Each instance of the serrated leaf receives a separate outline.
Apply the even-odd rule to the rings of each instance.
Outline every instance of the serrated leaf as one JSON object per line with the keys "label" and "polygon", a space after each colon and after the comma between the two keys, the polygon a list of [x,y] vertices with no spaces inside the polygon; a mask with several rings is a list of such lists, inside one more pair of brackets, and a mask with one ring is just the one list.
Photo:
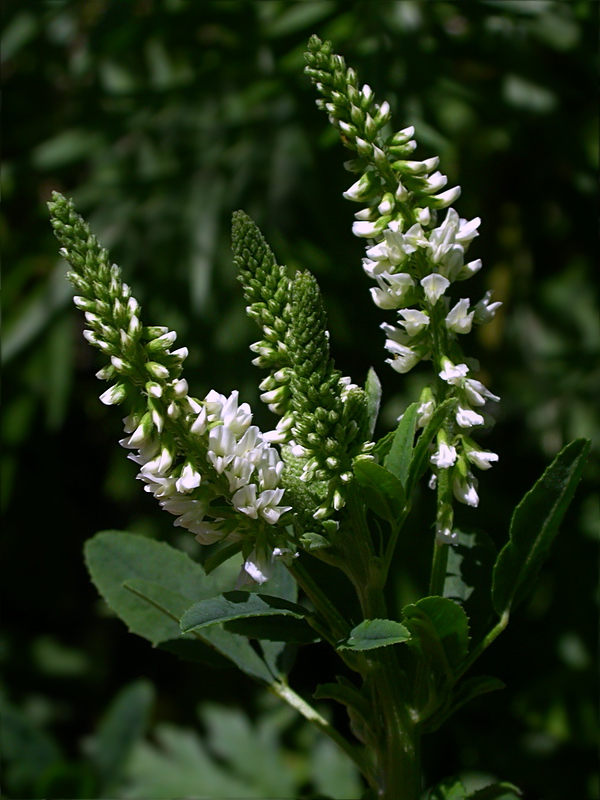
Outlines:
{"label": "serrated leaf", "polygon": [[358,651],[369,650],[405,642],[410,638],[410,634],[406,627],[397,621],[386,619],[375,619],[363,621],[351,631],[345,643],[338,645],[338,649],[346,649]]}
{"label": "serrated leaf", "polygon": [[220,596],[200,601],[187,609],[180,619],[181,628],[184,633],[198,630],[226,622],[253,617],[280,616],[290,616],[297,619],[303,619],[309,612],[304,607],[278,597],[242,591],[227,592]]}
{"label": "serrated leaf", "polygon": [[500,783],[491,785],[478,790],[472,794],[468,795],[467,800],[519,800],[522,796],[520,789],[512,784],[507,782]]}
{"label": "serrated leaf", "polygon": [[417,483],[425,472],[429,464],[429,447],[446,418],[456,406],[457,402],[457,398],[449,398],[436,408],[431,418],[418,438],[414,450],[406,485],[406,496],[410,497]]}
{"label": "serrated leaf", "polygon": [[[96,534],[84,547],[86,564],[95,585],[104,599],[131,631],[147,639],[154,645],[169,645],[175,640],[184,639],[176,617],[182,604],[188,607],[196,602],[215,595],[218,591],[215,580],[205,574],[201,566],[192,560],[184,553],[166,544],[139,535],[116,531],[107,531]],[[271,683],[273,677],[266,664],[245,639],[215,627],[199,636],[201,643],[211,646],[249,675],[260,681]],[[123,585],[136,580],[144,581],[158,588],[146,598],[137,595]]]}
{"label": "serrated leaf", "polygon": [[468,619],[463,609],[455,602],[444,597],[434,596],[423,598],[416,603],[405,606],[403,610],[406,626],[409,630],[413,639],[420,638],[423,648],[435,651],[437,644],[441,645],[448,663],[451,668],[457,667],[463,660],[468,652],[469,636],[469,628]]}
{"label": "serrated leaf", "polygon": [[490,591],[492,572],[496,554],[496,549],[490,537],[482,531],[466,532],[454,529],[457,536],[457,543],[448,548],[448,556],[447,569],[443,592],[443,596],[453,600],[463,607],[468,617],[472,638],[477,639],[485,634],[493,610]]}
{"label": "serrated leaf", "polygon": [[402,417],[395,432],[391,447],[384,461],[384,467],[400,480],[402,486],[406,487],[413,452],[413,448],[419,404],[414,402],[407,408]]}
{"label": "serrated leaf", "polygon": [[590,444],[589,440],[579,439],[570,443],[559,453],[534,486],[516,507],[511,520],[509,540],[500,553],[494,567],[492,597],[495,610],[501,616],[522,601],[532,587],[540,567],[547,556],[561,521],[573,496],[583,471]]}
{"label": "serrated leaf", "polygon": [[356,459],[353,465],[353,470],[357,481],[361,488],[361,493],[366,504],[379,516],[389,522],[394,523],[400,516],[404,508],[405,498],[404,489],[399,479],[382,466],[370,460]]}
{"label": "serrated leaf", "polygon": [[380,381],[374,369],[371,367],[368,372],[365,384],[365,391],[367,398],[368,424],[366,435],[368,439],[372,439],[378,417],[382,393],[382,389]]}
{"label": "serrated leaf", "polygon": [[445,779],[436,785],[429,793],[428,800],[467,800],[466,789],[458,777],[451,777]]}

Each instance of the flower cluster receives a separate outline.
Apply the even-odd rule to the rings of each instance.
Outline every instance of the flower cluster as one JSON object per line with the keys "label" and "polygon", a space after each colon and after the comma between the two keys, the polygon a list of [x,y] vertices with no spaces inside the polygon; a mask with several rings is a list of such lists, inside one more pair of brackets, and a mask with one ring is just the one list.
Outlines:
{"label": "flower cluster", "polygon": [[274,557],[291,557],[294,550],[279,520],[291,507],[282,504],[284,489],[279,485],[284,464],[267,439],[252,422],[252,413],[247,403],[239,404],[237,391],[226,397],[212,390],[202,402],[188,395],[188,382],[180,376],[187,349],[171,350],[177,334],[164,327],[144,327],[140,320],[141,308],[120,276],[119,267],[110,264],[108,255],[73,208],[73,203],[55,192],[50,207],[54,230],[62,246],[61,253],[73,268],[68,277],[79,292],[73,302],[84,312],[89,328],[83,332],[88,342],[110,357],[110,363],[96,374],[101,380],[116,381],[100,398],[107,405],[121,404],[127,397],[132,403],[132,412],[124,419],[127,436],[120,444],[138,452],[128,456],[141,466],[139,477],[165,510],[176,516],[175,524],[191,531],[202,545],[221,541],[238,542],[245,559],[241,579],[262,583],[270,576]]}
{"label": "flower cluster", "polygon": [[[486,470],[499,456],[480,450],[468,435],[471,429],[486,424],[480,410],[487,400],[499,400],[471,375],[456,338],[470,332],[474,325],[491,321],[500,303],[491,301],[489,292],[476,304],[464,296],[451,303],[449,295],[452,284],[466,280],[481,269],[481,259],[467,261],[465,256],[470,243],[478,234],[479,219],[463,220],[451,206],[460,194],[460,187],[445,189],[447,177],[438,170],[438,157],[419,161],[409,159],[416,148],[413,126],[388,136],[383,133],[390,116],[388,104],[376,105],[370,86],[359,86],[355,71],[346,68],[343,58],[332,53],[331,44],[311,37],[306,70],[323,97],[316,102],[340,132],[344,144],[359,156],[346,164],[348,170],[363,174],[344,194],[345,198],[365,205],[356,215],[352,233],[367,240],[363,270],[377,284],[371,290],[373,300],[380,309],[397,311],[396,324],[382,323],[391,368],[405,374],[423,360],[433,360],[437,378],[434,391],[428,387],[422,395],[419,411],[419,425],[425,425],[440,402],[451,396],[458,399],[454,419],[447,422],[438,435],[437,450],[431,455],[434,485],[441,471],[450,471],[441,488],[446,495],[438,505],[450,508],[447,495],[450,490],[458,500],[472,506],[478,505],[477,483],[470,469],[473,465]],[[438,514],[438,537],[442,540],[451,536],[452,516],[445,512],[443,522]],[[443,221],[438,225],[437,210],[448,208]]]}

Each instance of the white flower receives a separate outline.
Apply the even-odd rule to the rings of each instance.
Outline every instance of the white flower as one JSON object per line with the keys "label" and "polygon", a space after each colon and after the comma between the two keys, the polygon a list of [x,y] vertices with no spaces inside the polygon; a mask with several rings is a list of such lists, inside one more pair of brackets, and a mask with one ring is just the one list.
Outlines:
{"label": "white flower", "polygon": [[438,376],[451,385],[459,386],[468,373],[468,368],[466,364],[455,365],[447,359],[443,360],[444,367]]}
{"label": "white flower", "polygon": [[479,451],[474,449],[472,450],[466,450],[466,457],[476,466],[484,471],[492,467],[492,463],[499,461],[499,456],[493,452],[485,451]]}
{"label": "white flower", "polygon": [[456,414],[456,421],[459,426],[463,428],[468,428],[484,424],[484,417],[472,410],[459,405]]}
{"label": "white flower", "polygon": [[[244,563],[242,571],[246,573],[251,580],[250,582],[261,584],[265,583],[272,576],[274,565],[274,561],[272,552],[268,553],[266,548],[255,548],[249,555]],[[248,585],[249,581],[245,580],[241,574],[235,588],[241,588],[241,586]]]}
{"label": "white flower", "polygon": [[474,313],[476,323],[487,323],[493,319],[497,310],[502,304],[500,301],[492,303],[489,302],[492,292],[488,291],[482,299],[475,306]]}
{"label": "white flower", "polygon": [[189,493],[199,486],[201,482],[201,477],[200,473],[196,471],[190,462],[186,462],[182,470],[180,478],[177,480],[175,485],[178,492],[183,493]]}
{"label": "white flower", "polygon": [[438,467],[444,469],[453,466],[457,458],[457,452],[455,446],[449,446],[446,442],[441,442],[437,451],[431,456],[430,461]]}
{"label": "white flower", "polygon": [[354,222],[352,227],[352,231],[355,236],[363,238],[374,238],[380,231],[380,227],[377,222],[363,221],[359,220]]}
{"label": "white flower", "polygon": [[417,410],[417,427],[424,427],[429,421],[433,415],[435,408],[435,403],[433,399],[421,403]]}
{"label": "white flower", "polygon": [[482,259],[477,259],[463,265],[455,279],[460,280],[464,280],[470,278],[480,270],[482,266]]}
{"label": "white flower", "polygon": [[196,541],[203,545],[210,545],[223,538],[223,532],[218,525],[218,521],[213,523],[209,522],[199,521],[195,523],[191,532],[195,534]]}
{"label": "white flower", "polygon": [[462,334],[469,333],[471,329],[474,311],[468,312],[470,301],[468,298],[461,298],[458,302],[447,315],[445,319],[446,327],[451,331]]}
{"label": "white flower", "polygon": [[420,283],[424,290],[430,305],[434,305],[444,293],[450,285],[450,281],[443,276],[437,273],[433,273],[421,279]]}
{"label": "white flower", "polygon": [[453,485],[453,491],[454,495],[458,501],[466,504],[472,507],[478,507],[479,499],[477,492],[477,481],[469,471],[464,477],[457,471],[454,476]]}
{"label": "white flower", "polygon": [[219,425],[209,430],[209,447],[207,456],[219,474],[230,464],[235,455],[234,449],[236,444],[235,436],[230,429],[224,425]]}
{"label": "white flower", "polygon": [[375,276],[380,288],[371,288],[371,292],[373,300],[377,306],[383,309],[390,309],[403,307],[405,297],[414,284],[412,277],[406,273],[399,273],[391,274],[386,271]]}
{"label": "white flower", "polygon": [[498,401],[500,400],[499,396],[492,394],[481,382],[474,379],[467,378],[464,382],[463,386],[470,403],[477,406],[481,406],[484,405],[487,399]]}
{"label": "white flower", "polygon": [[385,349],[392,353],[394,357],[393,359],[386,359],[386,362],[390,364],[393,369],[399,373],[403,374],[409,371],[422,359],[415,351],[408,347],[392,340],[388,339],[385,344]]}
{"label": "white flower", "polygon": [[284,462],[280,459],[276,450],[269,447],[262,452],[261,460],[258,465],[259,485],[262,490],[273,489],[277,488],[284,466]]}
{"label": "white flower", "polygon": [[404,320],[403,324],[409,336],[414,336],[429,325],[430,319],[426,313],[413,309],[403,309],[398,311],[398,313]]}

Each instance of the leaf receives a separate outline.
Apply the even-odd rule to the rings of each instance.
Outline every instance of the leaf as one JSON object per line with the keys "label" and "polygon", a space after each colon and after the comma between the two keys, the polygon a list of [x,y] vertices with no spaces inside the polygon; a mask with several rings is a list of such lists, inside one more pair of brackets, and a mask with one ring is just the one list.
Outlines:
{"label": "leaf", "polygon": [[348,649],[358,651],[369,650],[404,642],[410,638],[410,634],[406,627],[400,623],[389,619],[376,619],[363,621],[351,631],[346,642],[338,646],[338,649]]}
{"label": "leaf", "polygon": [[313,695],[314,699],[332,699],[345,706],[359,716],[367,725],[372,714],[372,706],[368,699],[346,679],[341,676],[337,676],[338,683],[328,683],[319,685]]}
{"label": "leaf", "polygon": [[148,724],[150,712],[154,699],[154,689],[151,683],[145,680],[138,680],[124,688],[113,701],[90,742],[90,757],[98,772],[100,781],[99,791],[104,796],[110,796],[121,780],[124,769],[134,745],[144,734]]}
{"label": "leaf", "polygon": [[199,630],[216,624],[253,617],[280,616],[290,616],[297,619],[302,619],[309,613],[306,608],[278,597],[242,591],[230,591],[220,596],[200,601],[187,609],[180,619],[181,628],[184,633]]}
{"label": "leaf", "polygon": [[246,618],[232,620],[224,624],[225,630],[252,639],[258,639],[264,642],[299,644],[313,643],[320,640],[319,634],[304,620],[295,619],[288,616],[255,616]]}
{"label": "leaf", "polygon": [[406,487],[413,452],[413,448],[419,404],[414,402],[405,411],[396,430],[392,443],[391,448],[384,461],[384,467],[399,479],[403,487]]}
{"label": "leaf", "polygon": [[[84,547],[86,564],[95,585],[106,602],[132,631],[156,645],[165,644],[165,649],[173,649],[174,640],[185,641],[178,623],[178,614],[195,602],[214,596],[218,591],[215,580],[205,574],[201,566],[192,560],[184,553],[166,544],[138,535],[115,531],[97,533]],[[270,684],[273,677],[267,666],[247,640],[218,628],[187,638],[189,649],[193,647],[195,638],[201,646],[210,645],[253,678]],[[125,582],[132,586],[136,580],[147,582],[143,589],[149,593],[145,598],[124,587]]]}
{"label": "leaf", "polygon": [[457,777],[451,777],[445,779],[436,785],[430,792],[427,800],[466,800],[467,796],[465,787]]}
{"label": "leaf", "polygon": [[373,461],[360,458],[354,461],[353,468],[355,477],[361,488],[361,492],[365,502],[377,515],[393,524],[401,515],[404,508],[405,496],[404,489],[399,479],[382,466],[377,464]]}
{"label": "leaf", "polygon": [[446,418],[451,412],[457,404],[457,398],[449,398],[437,407],[431,418],[418,438],[415,446],[412,460],[406,485],[406,496],[410,497],[417,483],[425,472],[429,464],[429,447]]}
{"label": "leaf", "polygon": [[522,601],[532,587],[540,567],[547,556],[561,521],[573,496],[583,471],[590,444],[589,440],[577,439],[569,444],[559,453],[534,486],[516,507],[511,520],[509,540],[500,553],[494,567],[492,591],[492,597],[495,610],[501,616]]}
{"label": "leaf", "polygon": [[467,616],[461,606],[449,599],[437,596],[423,598],[414,604],[405,606],[403,610],[406,626],[412,635],[412,639],[419,638],[426,649],[430,649],[431,644],[439,643],[443,649],[445,656],[450,667],[457,667],[463,660],[468,652],[469,634],[469,625]]}
{"label": "leaf", "polygon": [[467,800],[518,800],[523,796],[519,788],[508,782],[501,782],[501,783],[490,785],[479,790],[468,796]]}
{"label": "leaf", "polygon": [[34,784],[46,773],[62,761],[62,753],[54,739],[37,726],[21,711],[0,697],[0,709],[2,721],[0,728],[0,748],[3,758],[5,791],[12,790],[12,796],[29,797]]}
{"label": "leaf", "polygon": [[380,381],[374,369],[371,367],[368,372],[365,384],[365,391],[367,398],[368,426],[366,434],[368,439],[372,439],[378,417],[382,393],[382,389]]}
{"label": "leaf", "polygon": [[468,617],[472,636],[476,640],[485,634],[493,610],[490,589],[493,566],[496,556],[496,550],[493,542],[489,536],[483,532],[466,532],[454,529],[458,536],[458,543],[448,548],[447,570],[443,592],[443,596],[453,600],[463,607]]}

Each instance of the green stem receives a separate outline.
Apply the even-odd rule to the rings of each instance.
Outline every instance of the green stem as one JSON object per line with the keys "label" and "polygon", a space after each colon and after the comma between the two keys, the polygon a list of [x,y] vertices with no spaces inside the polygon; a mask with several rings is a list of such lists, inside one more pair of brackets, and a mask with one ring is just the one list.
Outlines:
{"label": "green stem", "polygon": [[509,612],[507,609],[503,614],[496,626],[490,631],[473,651],[469,655],[461,665],[456,674],[456,680],[460,679],[470,668],[479,657],[506,628],[509,621]]}
{"label": "green stem", "polygon": [[328,722],[321,714],[294,691],[287,683],[277,681],[269,685],[270,691],[278,697],[286,702],[320,730],[340,747],[353,761],[372,788],[377,789],[373,768],[364,749],[351,743]]}
{"label": "green stem", "polygon": [[[405,685],[394,648],[388,647],[375,650],[368,658],[373,678],[371,682],[375,695],[376,716],[382,725],[380,736],[381,743],[378,761],[379,769],[379,782],[378,797],[382,800],[418,800],[421,790],[420,747],[420,733],[407,699],[403,692]],[[357,589],[365,618],[384,618],[388,616],[382,589],[367,586]]]}
{"label": "green stem", "polygon": [[445,582],[447,567],[449,545],[435,541],[434,548],[431,573],[429,588],[429,595],[432,596],[436,595],[443,596],[443,591]]}
{"label": "green stem", "polygon": [[350,625],[311,576],[299,559],[295,559],[288,569],[298,584],[313,603],[317,610],[329,625],[330,633],[325,637],[335,646],[347,637],[351,629]]}

